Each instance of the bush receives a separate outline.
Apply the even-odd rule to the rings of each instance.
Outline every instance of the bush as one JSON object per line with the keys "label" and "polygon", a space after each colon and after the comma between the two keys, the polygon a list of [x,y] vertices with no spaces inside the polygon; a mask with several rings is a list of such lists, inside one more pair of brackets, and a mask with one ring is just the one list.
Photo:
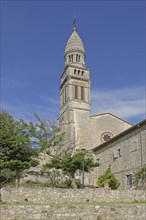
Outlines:
{"label": "bush", "polygon": [[107,183],[108,183],[110,188],[113,189],[117,189],[119,187],[120,183],[116,178],[114,175],[113,173],[112,175],[111,168],[108,168],[105,173],[98,178],[97,185],[100,187],[104,187],[104,184]]}
{"label": "bush", "polygon": [[134,185],[136,189],[146,189],[146,166],[145,166],[141,168],[134,173],[134,178],[133,185]]}

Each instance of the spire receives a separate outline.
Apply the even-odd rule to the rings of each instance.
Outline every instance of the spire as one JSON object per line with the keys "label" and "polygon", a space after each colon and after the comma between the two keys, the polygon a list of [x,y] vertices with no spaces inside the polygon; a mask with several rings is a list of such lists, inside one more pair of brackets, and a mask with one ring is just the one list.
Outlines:
{"label": "spire", "polygon": [[73,31],[67,42],[65,50],[65,56],[69,54],[75,53],[79,54],[77,53],[81,53],[84,57],[85,55],[85,51],[83,43],[77,31],[76,24],[76,17],[74,17],[73,26]]}
{"label": "spire", "polygon": [[76,16],[74,16],[73,27],[73,32],[74,30],[77,31],[76,22]]}

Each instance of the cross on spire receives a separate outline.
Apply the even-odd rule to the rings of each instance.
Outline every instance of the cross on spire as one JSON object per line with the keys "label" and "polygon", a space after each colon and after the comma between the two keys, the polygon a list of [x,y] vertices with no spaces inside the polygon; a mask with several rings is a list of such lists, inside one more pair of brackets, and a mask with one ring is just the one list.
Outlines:
{"label": "cross on spire", "polygon": [[76,16],[74,16],[73,26],[73,30],[77,30],[76,25]]}

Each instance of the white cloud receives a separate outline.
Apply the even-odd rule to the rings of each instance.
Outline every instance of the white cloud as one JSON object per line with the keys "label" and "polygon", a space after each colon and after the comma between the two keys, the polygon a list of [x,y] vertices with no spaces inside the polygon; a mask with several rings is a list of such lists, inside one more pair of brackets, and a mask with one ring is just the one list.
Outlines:
{"label": "white cloud", "polygon": [[109,112],[123,118],[127,119],[131,117],[135,117],[140,116],[144,117],[145,113],[145,88],[143,87],[131,87],[129,88],[120,89],[114,90],[108,90],[104,91],[100,90],[91,90],[91,106],[92,114],[97,114],[107,112]]}

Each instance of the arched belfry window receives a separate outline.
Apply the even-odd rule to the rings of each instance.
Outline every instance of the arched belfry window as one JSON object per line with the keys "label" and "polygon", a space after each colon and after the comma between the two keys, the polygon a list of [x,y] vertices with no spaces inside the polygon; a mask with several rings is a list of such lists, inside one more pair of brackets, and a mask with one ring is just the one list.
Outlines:
{"label": "arched belfry window", "polygon": [[80,62],[80,55],[76,54],[76,62]]}
{"label": "arched belfry window", "polygon": [[85,101],[84,100],[84,87],[81,87],[81,100]]}
{"label": "arched belfry window", "polygon": [[75,87],[75,99],[78,99],[78,88],[76,84]]}
{"label": "arched belfry window", "polygon": [[73,53],[71,56],[71,62],[73,62]]}
{"label": "arched belfry window", "polygon": [[78,55],[78,62],[80,62],[80,55]]}
{"label": "arched belfry window", "polygon": [[73,62],[73,54],[72,54],[70,55],[69,56],[69,62]]}

